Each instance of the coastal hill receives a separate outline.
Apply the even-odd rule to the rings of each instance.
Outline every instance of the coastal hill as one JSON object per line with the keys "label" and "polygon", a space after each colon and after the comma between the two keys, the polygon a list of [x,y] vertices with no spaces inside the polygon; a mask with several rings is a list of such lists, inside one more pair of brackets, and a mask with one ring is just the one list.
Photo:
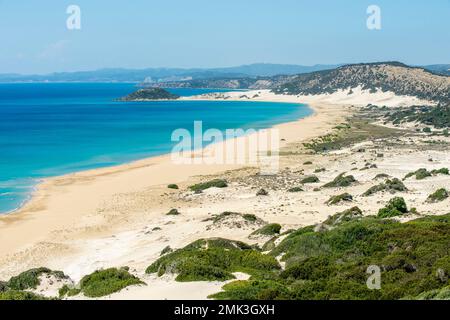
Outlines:
{"label": "coastal hill", "polygon": [[389,91],[399,95],[409,95],[424,99],[438,101],[450,101],[450,76],[434,73],[423,68],[408,66],[399,62],[381,62],[379,63],[369,63],[346,65],[334,69],[318,71],[305,74],[293,75],[283,75],[271,77],[243,78],[221,78],[159,83],[154,85],[160,87],[211,88],[246,89],[272,89],[275,93],[296,95],[301,94],[320,94],[331,93],[341,90],[350,90],[358,87],[373,92],[380,90],[384,92]]}
{"label": "coastal hill", "polygon": [[363,90],[368,90],[375,93],[377,90],[393,92],[398,95],[407,95],[429,100],[440,101],[448,101],[450,98],[450,77],[435,74],[422,68],[408,66],[398,62],[384,62],[382,63],[358,64],[345,66],[332,70],[323,71],[300,75],[289,81],[274,88],[274,92],[278,93],[299,94],[310,94],[333,93],[340,89],[346,90],[361,86]]}
{"label": "coastal hill", "polygon": [[140,89],[126,96],[119,99],[119,101],[136,101],[157,100],[174,100],[179,98],[179,96],[171,93],[163,89],[159,88],[143,88],[145,89]]}

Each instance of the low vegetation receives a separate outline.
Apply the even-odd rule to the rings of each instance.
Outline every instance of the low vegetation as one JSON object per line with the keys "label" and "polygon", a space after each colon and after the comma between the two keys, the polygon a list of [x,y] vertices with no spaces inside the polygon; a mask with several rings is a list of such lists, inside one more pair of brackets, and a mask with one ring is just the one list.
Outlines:
{"label": "low vegetation", "polygon": [[6,285],[9,289],[18,291],[30,289],[35,289],[39,286],[40,282],[40,276],[45,274],[54,276],[58,279],[65,279],[68,277],[61,271],[53,271],[47,268],[42,267],[38,268],[31,269],[21,273],[17,276],[12,277],[7,283]]}
{"label": "low vegetation", "polygon": [[205,182],[196,184],[189,187],[190,190],[197,192],[205,190],[209,188],[215,187],[218,188],[224,188],[228,186],[227,181],[222,179],[215,179]]}
{"label": "low vegetation", "polygon": [[351,185],[352,183],[356,182],[356,179],[351,175],[345,176],[345,173],[341,173],[332,181],[322,186],[326,188],[343,187],[347,187]]}
{"label": "low vegetation", "polygon": [[449,195],[448,191],[444,188],[440,188],[433,193],[428,196],[427,201],[431,203],[443,201],[449,197]]}
{"label": "low vegetation", "polygon": [[[291,233],[268,253],[273,257],[282,256],[281,260],[285,263],[285,270],[275,269],[262,273],[253,274],[249,280],[231,282],[223,287],[223,291],[210,297],[217,299],[297,299],[304,300],[317,299],[322,300],[351,299],[389,300],[414,298],[429,299],[449,296],[450,261],[449,254],[450,214],[442,216],[432,216],[418,219],[403,223],[390,219],[382,219],[375,217],[360,217],[346,221],[342,221],[329,230],[315,232],[313,226],[301,228]],[[366,285],[367,276],[366,269],[372,265],[380,266],[382,283],[380,290],[370,290]]]}
{"label": "low vegetation", "polygon": [[275,235],[280,233],[281,228],[282,228],[280,224],[274,223],[270,223],[272,224],[268,224],[253,232],[251,235],[257,235],[270,236]]}
{"label": "low vegetation", "polygon": [[388,179],[384,182],[377,185],[371,187],[363,193],[363,196],[370,196],[378,192],[386,191],[391,193],[400,192],[405,192],[409,190],[406,187],[403,183],[403,182],[396,178],[391,179]]}
{"label": "low vegetation", "polygon": [[170,189],[179,189],[178,185],[176,184],[169,184],[168,187]]}
{"label": "low vegetation", "polygon": [[421,180],[426,178],[429,177],[441,174],[448,175],[449,175],[449,169],[447,168],[435,169],[431,171],[428,171],[428,170],[424,168],[421,168],[417,170],[409,173],[404,177],[404,179],[411,178],[409,177],[415,176],[416,180]]}
{"label": "low vegetation", "polygon": [[404,198],[400,197],[396,197],[391,199],[385,207],[380,209],[378,212],[378,217],[381,218],[389,218],[394,217],[401,216],[408,212],[407,206],[405,201]]}
{"label": "low vegetation", "polygon": [[357,219],[362,217],[362,210],[358,207],[356,206],[351,208],[335,214],[333,215],[328,217],[323,223],[325,225],[331,226],[335,226],[344,222],[347,222],[352,220]]}
{"label": "low vegetation", "polygon": [[269,194],[268,191],[264,190],[266,189],[261,188],[261,190],[260,188],[256,194],[256,196],[267,196]]}
{"label": "low vegetation", "polygon": [[279,270],[280,266],[275,258],[271,256],[262,254],[261,252],[246,244],[238,241],[228,240],[220,238],[215,238],[211,239],[202,239],[194,242],[181,249],[179,249],[160,258],[146,269],[146,273],[156,273],[161,276],[167,273],[172,274],[177,274],[176,281],[211,281],[216,280],[223,281],[235,278],[232,272],[244,272],[253,275],[262,275],[266,273],[270,274],[274,270]]}
{"label": "low vegetation", "polygon": [[450,106],[449,103],[435,106],[412,106],[392,113],[387,115],[386,119],[396,124],[410,122],[416,122],[435,127],[441,129],[450,127]]}
{"label": "low vegetation", "polygon": [[32,293],[33,292],[23,291],[13,290],[9,290],[4,292],[0,292],[0,300],[48,300],[46,297]]}
{"label": "low vegetation", "polygon": [[293,187],[287,190],[289,192],[293,193],[305,191],[300,187],[298,186],[295,187]]}
{"label": "low vegetation", "polygon": [[320,181],[318,177],[314,175],[310,175],[312,176],[308,176],[302,179],[301,179],[300,183],[304,184],[315,183],[319,182]]}
{"label": "low vegetation", "polygon": [[353,200],[353,196],[351,194],[347,193],[344,193],[330,197],[330,199],[326,201],[326,204],[329,205],[334,205],[344,201],[348,202]]}
{"label": "low vegetation", "polygon": [[317,153],[333,151],[348,147],[363,141],[396,137],[404,134],[402,131],[372,124],[365,119],[355,117],[350,120],[351,128],[338,130],[332,133],[313,139],[309,142],[303,144],[305,148],[313,151]]}
{"label": "low vegetation", "polygon": [[167,213],[165,214],[167,215],[178,215],[181,213],[176,209],[172,209]]}
{"label": "low vegetation", "polygon": [[63,287],[59,292],[61,297],[65,295],[75,295],[81,292],[88,297],[100,297],[112,294],[112,293],[117,292],[128,286],[144,284],[141,280],[128,272],[127,268],[108,268],[110,269],[98,270],[89,275],[84,276],[79,283],[79,288],[70,288],[67,286]]}

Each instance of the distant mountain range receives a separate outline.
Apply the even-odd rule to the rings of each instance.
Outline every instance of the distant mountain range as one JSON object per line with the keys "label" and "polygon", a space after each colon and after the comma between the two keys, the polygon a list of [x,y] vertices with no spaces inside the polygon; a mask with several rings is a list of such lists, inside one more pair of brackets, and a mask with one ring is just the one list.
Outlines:
{"label": "distant mountain range", "polygon": [[450,64],[434,64],[436,65],[432,65],[424,66],[424,68],[431,71],[439,74],[448,75],[450,76]]}
{"label": "distant mountain range", "polygon": [[[0,82],[133,82],[150,84],[161,83],[168,83],[184,81],[197,81],[200,85],[211,79],[220,79],[267,78],[281,75],[286,76],[302,74],[319,71],[334,69],[345,64],[331,65],[320,64],[312,66],[285,64],[256,63],[252,64],[233,67],[219,68],[192,68],[188,69],[180,68],[157,68],[135,69],[116,68],[102,69],[91,71],[69,72],[64,72],[41,75],[25,75],[9,73],[10,74],[0,74]],[[450,64],[436,64],[422,67],[437,74],[450,75]],[[242,87],[246,86],[244,83]]]}
{"label": "distant mountain range", "polygon": [[336,68],[339,65],[318,65],[310,66],[279,64],[258,63],[256,64],[244,65],[235,67],[203,69],[199,68],[184,69],[182,68],[158,68],[136,69],[125,69],[119,68],[103,69],[92,71],[69,72],[54,73],[43,75],[0,74],[0,82],[140,82],[151,83],[175,81],[200,80],[202,79],[221,78],[252,77],[269,77],[282,74],[286,75],[299,74]]}

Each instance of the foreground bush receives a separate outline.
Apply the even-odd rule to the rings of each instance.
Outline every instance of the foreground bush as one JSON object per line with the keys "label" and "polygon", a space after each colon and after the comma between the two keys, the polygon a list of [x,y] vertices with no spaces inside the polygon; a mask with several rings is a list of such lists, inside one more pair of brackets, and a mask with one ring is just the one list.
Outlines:
{"label": "foreground bush", "polygon": [[272,235],[279,234],[281,229],[281,225],[276,223],[271,223],[273,224],[268,224],[253,232],[251,235],[260,235],[267,236]]}
{"label": "foreground bush", "polygon": [[53,271],[47,268],[42,267],[38,268],[31,269],[21,273],[17,276],[12,277],[7,283],[7,287],[12,290],[17,290],[17,291],[29,289],[36,289],[40,282],[39,277],[44,274],[52,275],[59,279],[65,279],[68,277],[61,271]]}
{"label": "foreground bush", "polygon": [[9,290],[4,292],[0,292],[0,300],[46,300],[48,299],[44,297],[30,292],[24,291],[13,290]]}
{"label": "foreground bush", "polygon": [[329,217],[322,223],[330,226],[334,226],[344,222],[347,222],[362,217],[362,210],[358,207],[356,206],[341,212],[337,213],[336,214]]}
{"label": "foreground bush", "polygon": [[147,268],[146,273],[156,273],[160,276],[167,273],[173,274],[177,274],[176,281],[202,281],[225,280],[234,279],[233,272],[245,272],[252,275],[270,273],[274,270],[281,269],[275,257],[265,255],[246,244],[241,242],[217,238],[212,239],[202,239],[194,242],[183,248],[167,254],[161,257],[155,262]]}
{"label": "foreground bush", "polygon": [[98,270],[91,274],[83,277],[80,282],[80,291],[84,293],[85,296],[90,297],[99,297],[108,295],[121,290],[126,287],[132,285],[144,284],[143,282],[123,268],[119,269],[115,268],[110,268],[103,270]]}
{"label": "foreground bush", "polygon": [[[281,260],[286,263],[285,270],[277,270],[271,273],[257,274],[247,281],[235,281],[224,286],[221,292],[210,297],[218,299],[354,299],[419,299],[445,298],[449,296],[450,260],[449,254],[450,232],[450,214],[442,216],[432,216],[414,220],[404,223],[372,217],[366,217],[341,223],[328,231],[314,232],[314,226],[305,227],[292,232],[277,246],[269,254],[274,257],[282,256]],[[369,290],[366,285],[367,275],[366,270],[369,265],[378,265],[381,269],[382,284],[380,290]]]}
{"label": "foreground bush", "polygon": [[383,218],[388,218],[393,217],[400,216],[408,212],[407,206],[404,199],[401,197],[394,197],[396,198],[392,198],[384,208],[380,209],[378,213],[378,217]]}

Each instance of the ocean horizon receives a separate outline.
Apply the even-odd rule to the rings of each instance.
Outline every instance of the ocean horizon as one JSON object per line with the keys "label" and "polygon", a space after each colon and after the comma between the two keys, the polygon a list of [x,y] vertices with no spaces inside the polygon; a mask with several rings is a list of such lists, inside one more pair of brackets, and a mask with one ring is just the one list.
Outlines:
{"label": "ocean horizon", "polygon": [[[309,115],[313,112],[305,105],[290,103],[224,101],[176,101],[120,102],[114,100],[136,90],[134,83],[15,83],[13,84],[0,84],[0,149],[2,155],[0,161],[0,213],[7,213],[16,210],[29,199],[34,188],[41,179],[96,168],[118,165],[145,158],[169,153],[175,142],[171,142],[172,131],[180,127],[193,131],[193,122],[199,120],[203,121],[203,129],[216,128],[220,130],[241,128],[246,129],[251,128],[258,129],[267,128],[280,123],[292,121]],[[231,90],[189,89],[171,89],[172,92],[182,96],[190,96],[204,93]]]}

